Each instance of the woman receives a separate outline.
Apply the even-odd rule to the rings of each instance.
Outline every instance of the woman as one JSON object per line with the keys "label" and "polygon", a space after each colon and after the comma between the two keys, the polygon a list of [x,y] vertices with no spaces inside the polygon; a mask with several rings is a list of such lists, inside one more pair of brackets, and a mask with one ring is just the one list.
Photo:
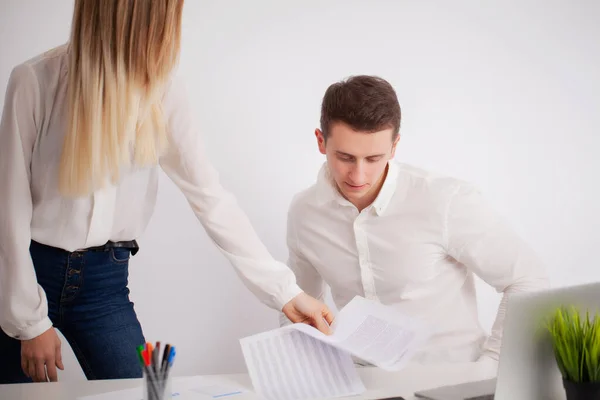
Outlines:
{"label": "woman", "polygon": [[69,342],[88,379],[130,378],[142,376],[135,348],[146,340],[128,296],[127,273],[129,256],[138,250],[135,239],[143,232],[152,213],[157,190],[158,164],[183,192],[200,221],[223,254],[230,260],[248,288],[264,303],[283,312],[293,322],[307,322],[326,332],[332,317],[325,305],[300,290],[290,269],[272,259],[232,196],[220,186],[217,174],[207,160],[181,83],[174,75],[180,48],[182,0],[76,0],[69,44],[47,52],[15,67],[9,80],[0,127],[0,292],[2,309],[0,343],[0,383],[57,380],[56,367],[63,369],[59,340],[54,328],[58,328]]}

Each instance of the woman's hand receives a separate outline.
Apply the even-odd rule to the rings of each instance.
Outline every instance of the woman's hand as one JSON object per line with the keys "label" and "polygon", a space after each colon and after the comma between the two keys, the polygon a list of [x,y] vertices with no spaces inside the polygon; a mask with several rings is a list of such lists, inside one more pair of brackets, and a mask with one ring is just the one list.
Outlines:
{"label": "woman's hand", "polygon": [[35,382],[48,382],[46,381],[56,382],[58,379],[56,367],[64,371],[61,354],[61,342],[54,328],[51,328],[33,339],[21,341],[21,365],[24,373]]}
{"label": "woman's hand", "polygon": [[305,323],[310,325],[327,335],[331,334],[330,326],[333,321],[333,316],[330,310],[325,304],[303,292],[295,297],[284,306],[282,311],[291,322],[296,323]]}

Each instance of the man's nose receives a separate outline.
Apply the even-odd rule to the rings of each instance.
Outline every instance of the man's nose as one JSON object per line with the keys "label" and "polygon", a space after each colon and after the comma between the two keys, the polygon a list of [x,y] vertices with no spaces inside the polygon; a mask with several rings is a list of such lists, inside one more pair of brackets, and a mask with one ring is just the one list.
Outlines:
{"label": "man's nose", "polygon": [[364,162],[360,160],[353,165],[353,166],[350,172],[350,177],[354,184],[362,184],[364,183],[365,173],[365,169]]}

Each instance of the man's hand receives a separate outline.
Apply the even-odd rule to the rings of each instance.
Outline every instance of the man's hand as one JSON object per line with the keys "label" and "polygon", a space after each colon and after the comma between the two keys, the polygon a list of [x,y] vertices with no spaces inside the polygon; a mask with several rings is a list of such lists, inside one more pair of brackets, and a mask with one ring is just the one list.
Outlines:
{"label": "man's hand", "polygon": [[61,354],[61,342],[54,328],[51,328],[40,335],[30,340],[25,340],[21,341],[21,365],[24,372],[28,377],[32,378],[34,382],[48,382],[46,381],[56,382],[58,379],[56,367],[64,371]]}
{"label": "man's hand", "polygon": [[331,312],[325,304],[303,292],[295,297],[284,306],[282,311],[291,322],[296,323],[306,323],[316,328],[320,331],[326,334],[330,334],[331,332],[329,325],[333,322],[333,316]]}

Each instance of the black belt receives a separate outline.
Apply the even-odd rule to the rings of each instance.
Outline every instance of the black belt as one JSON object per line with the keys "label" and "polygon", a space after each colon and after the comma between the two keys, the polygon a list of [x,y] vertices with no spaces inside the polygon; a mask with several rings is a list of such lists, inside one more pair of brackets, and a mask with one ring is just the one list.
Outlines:
{"label": "black belt", "polygon": [[91,251],[104,251],[108,250],[112,248],[123,248],[130,249],[133,256],[139,251],[139,246],[136,240],[130,241],[119,241],[117,242],[109,241],[105,244],[101,246],[89,247],[84,250]]}

